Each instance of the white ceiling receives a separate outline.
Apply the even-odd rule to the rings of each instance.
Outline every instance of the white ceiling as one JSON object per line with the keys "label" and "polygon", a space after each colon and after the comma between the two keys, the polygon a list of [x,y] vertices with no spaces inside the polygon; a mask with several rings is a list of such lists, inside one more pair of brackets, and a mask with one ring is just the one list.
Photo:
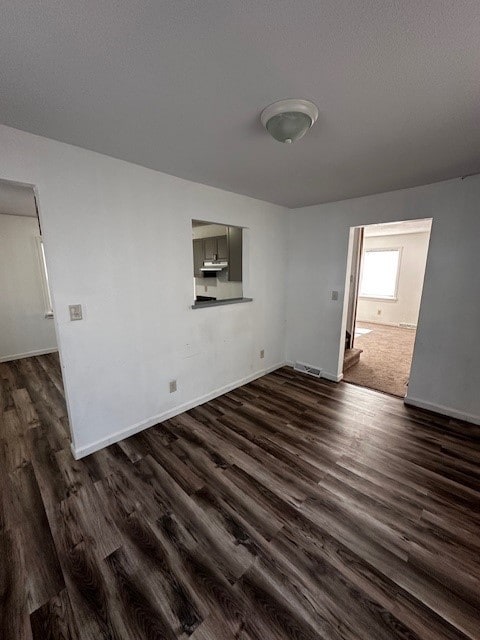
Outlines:
{"label": "white ceiling", "polygon": [[4,214],[24,216],[35,217],[37,216],[35,200],[33,188],[4,180],[0,180],[0,214]]}
{"label": "white ceiling", "polygon": [[369,237],[417,233],[426,233],[431,231],[432,219],[422,219],[370,225],[364,227],[364,236]]}
{"label": "white ceiling", "polygon": [[[4,0],[0,25],[0,122],[203,183],[293,207],[407,187],[480,171],[480,2],[476,0],[158,0],[42,0]],[[318,122],[305,138],[293,145],[282,145],[266,135],[258,119],[262,109],[275,100],[298,97],[313,100],[320,110]]]}

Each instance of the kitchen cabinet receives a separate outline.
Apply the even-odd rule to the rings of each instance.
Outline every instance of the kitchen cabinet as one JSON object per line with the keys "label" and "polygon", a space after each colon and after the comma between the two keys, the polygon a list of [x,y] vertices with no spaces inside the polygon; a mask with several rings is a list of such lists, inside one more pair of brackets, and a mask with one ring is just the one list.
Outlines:
{"label": "kitchen cabinet", "polygon": [[229,262],[228,279],[229,281],[238,282],[242,282],[242,273],[243,269],[242,258],[242,228],[236,227],[228,227],[228,258]]}
{"label": "kitchen cabinet", "polygon": [[204,238],[204,252],[205,260],[217,260],[217,237]]}
{"label": "kitchen cabinet", "polygon": [[193,247],[194,269],[194,277],[202,277],[201,267],[203,266],[204,260],[204,239],[193,239]]}
{"label": "kitchen cabinet", "polygon": [[[194,250],[194,258],[195,266],[201,262],[205,261],[222,260],[228,260],[228,240],[226,235],[224,236],[219,236],[193,240]],[[195,268],[195,272],[197,272],[197,268]]]}
{"label": "kitchen cabinet", "polygon": [[228,227],[227,235],[193,240],[194,274],[195,277],[202,277],[201,267],[205,261],[224,260],[229,262],[228,275],[228,281],[238,282],[242,282],[242,229],[237,227]]}
{"label": "kitchen cabinet", "polygon": [[217,237],[217,260],[228,260],[228,242],[226,234],[225,236],[221,236]]}

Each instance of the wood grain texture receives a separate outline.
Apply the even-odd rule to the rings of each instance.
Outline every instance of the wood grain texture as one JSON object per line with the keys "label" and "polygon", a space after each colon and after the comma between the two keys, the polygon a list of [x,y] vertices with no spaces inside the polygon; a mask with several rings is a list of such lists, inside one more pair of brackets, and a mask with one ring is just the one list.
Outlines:
{"label": "wood grain texture", "polygon": [[400,400],[357,387],[311,379],[284,368],[77,462],[69,450],[60,366],[55,354],[0,364],[0,637],[4,640],[187,640],[480,640],[480,427],[406,407]]}

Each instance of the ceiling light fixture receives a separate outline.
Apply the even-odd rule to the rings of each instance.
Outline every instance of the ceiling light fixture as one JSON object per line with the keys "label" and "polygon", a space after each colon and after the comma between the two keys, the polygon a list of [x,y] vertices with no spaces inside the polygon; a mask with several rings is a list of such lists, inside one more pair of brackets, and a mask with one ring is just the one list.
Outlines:
{"label": "ceiling light fixture", "polygon": [[289,99],[276,102],[264,109],[261,115],[261,122],[266,129],[274,139],[283,143],[291,143],[303,137],[307,131],[311,128],[318,118],[318,109],[315,104],[307,100],[299,99]]}

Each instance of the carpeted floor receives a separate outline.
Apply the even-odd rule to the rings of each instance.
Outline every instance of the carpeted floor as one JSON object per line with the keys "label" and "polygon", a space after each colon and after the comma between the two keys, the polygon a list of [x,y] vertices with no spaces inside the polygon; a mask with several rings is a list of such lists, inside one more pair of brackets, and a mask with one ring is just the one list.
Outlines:
{"label": "carpeted floor", "polygon": [[363,350],[359,363],[347,370],[344,375],[344,380],[353,383],[402,397],[406,395],[415,338],[416,330],[362,322],[358,322],[357,327],[371,329],[370,333],[355,337],[354,347]]}

